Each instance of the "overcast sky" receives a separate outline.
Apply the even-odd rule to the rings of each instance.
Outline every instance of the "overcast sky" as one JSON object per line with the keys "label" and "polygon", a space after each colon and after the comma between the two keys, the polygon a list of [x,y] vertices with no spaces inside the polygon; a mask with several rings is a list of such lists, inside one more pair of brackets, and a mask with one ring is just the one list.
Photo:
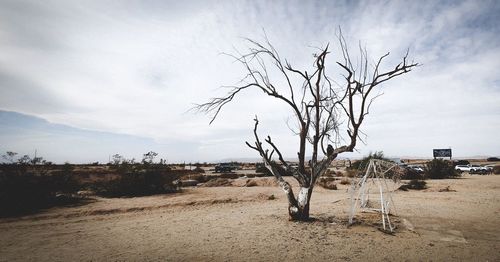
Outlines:
{"label": "overcast sky", "polygon": [[[452,148],[455,156],[500,155],[500,1],[39,1],[1,0],[0,8],[0,109],[40,117],[50,122],[85,130],[137,137],[149,141],[142,147],[122,147],[122,152],[73,137],[79,147],[61,147],[56,136],[40,136],[36,132],[13,136],[4,131],[0,140],[0,151],[10,150],[28,154],[37,149],[54,161],[106,161],[109,154],[120,153],[128,157],[138,157],[152,148],[171,161],[211,161],[225,158],[256,157],[256,152],[246,147],[243,141],[252,139],[253,117],[257,114],[261,120],[260,133],[271,135],[287,156],[296,156],[298,138],[291,135],[285,123],[291,115],[287,108],[257,92],[247,92],[231,103],[211,126],[208,116],[187,111],[195,104],[225,93],[219,86],[235,84],[244,74],[243,68],[221,53],[245,48],[243,37],[263,40],[263,30],[279,52],[297,67],[310,70],[315,48],[330,44],[337,45],[336,34],[340,25],[354,54],[359,42],[365,47],[373,61],[390,50],[391,54],[385,68],[393,67],[409,48],[411,58],[423,65],[410,73],[381,86],[384,95],[375,102],[362,130],[368,135],[365,145],[359,143],[358,152],[346,156],[357,156],[380,150],[391,156],[431,157],[433,148]],[[340,58],[336,48],[329,57],[331,67]],[[331,77],[339,78],[337,69],[331,68]],[[111,143],[127,143],[121,139]]]}

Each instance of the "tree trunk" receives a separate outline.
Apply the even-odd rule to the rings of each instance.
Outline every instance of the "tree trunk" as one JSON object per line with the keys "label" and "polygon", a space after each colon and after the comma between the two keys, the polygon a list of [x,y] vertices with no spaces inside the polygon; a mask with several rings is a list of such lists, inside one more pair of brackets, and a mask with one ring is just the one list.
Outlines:
{"label": "tree trunk", "polygon": [[308,221],[310,217],[309,215],[310,197],[312,192],[312,188],[305,187],[301,187],[296,201],[289,201],[289,214],[290,220],[295,221]]}

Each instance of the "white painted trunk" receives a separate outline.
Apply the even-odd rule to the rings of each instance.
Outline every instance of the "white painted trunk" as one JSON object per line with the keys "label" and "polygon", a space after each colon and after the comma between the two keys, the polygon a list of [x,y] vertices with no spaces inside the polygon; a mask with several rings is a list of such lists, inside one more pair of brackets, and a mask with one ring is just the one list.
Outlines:
{"label": "white painted trunk", "polygon": [[301,187],[299,192],[297,201],[298,203],[299,208],[302,209],[308,204],[309,194],[309,188],[307,187]]}

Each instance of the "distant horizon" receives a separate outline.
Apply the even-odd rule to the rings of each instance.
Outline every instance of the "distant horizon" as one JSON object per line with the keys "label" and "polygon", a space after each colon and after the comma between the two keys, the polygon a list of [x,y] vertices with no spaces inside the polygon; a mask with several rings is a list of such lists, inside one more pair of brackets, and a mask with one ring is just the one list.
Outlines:
{"label": "distant horizon", "polygon": [[[52,136],[55,134],[62,135],[62,130],[71,130],[73,132],[83,132],[80,136],[85,137],[90,136],[86,132],[96,135],[95,140],[105,142],[107,137],[110,139],[116,139],[122,136],[126,139],[142,141],[142,139],[147,140],[147,138],[141,138],[134,136],[107,132],[103,132],[87,129],[80,129],[69,126],[51,123],[44,119],[39,117],[32,116],[18,112],[8,111],[0,109],[0,124],[4,125],[7,124],[12,127],[17,125],[11,123],[7,123],[8,119],[7,115],[11,116],[22,116],[30,121],[26,121],[22,124],[34,128],[35,122],[48,124],[50,128],[43,130],[38,130],[39,135],[44,136]],[[114,154],[119,154],[128,159],[135,158],[135,162],[140,162],[142,154],[152,151],[156,151],[152,149],[141,152],[136,152],[131,157],[126,154],[118,152],[108,153],[107,159],[97,158],[89,158],[86,160],[75,161],[63,160],[54,160],[44,154],[44,148],[54,146],[54,143],[46,144],[39,144],[40,148],[32,148],[28,150],[25,146],[22,150],[15,150],[14,143],[11,147],[7,146],[10,142],[5,140],[10,134],[0,131],[0,142],[2,142],[0,146],[0,155],[4,155],[8,151],[12,151],[18,153],[17,157],[28,155],[34,158],[34,152],[37,151],[37,157],[44,157],[44,160],[59,164],[67,162],[74,164],[88,164],[96,162],[103,164],[107,164]],[[215,163],[235,161],[238,162],[260,162],[260,158],[251,156],[245,157],[222,157],[217,159],[195,160],[178,160],[172,162],[160,154],[155,160],[157,162],[161,159],[167,159],[167,164],[198,163]],[[383,154],[388,158],[411,159],[433,159],[432,154],[432,149],[429,149],[429,156],[389,155]],[[499,155],[478,155],[452,156],[452,159],[485,159],[489,157],[498,157]],[[354,156],[348,157],[344,155],[339,155],[335,160],[355,160],[363,158],[365,155],[358,154]],[[284,156],[285,161],[292,161],[296,159],[288,156]],[[15,131],[17,135],[23,132],[21,128]],[[56,147],[72,147],[68,144],[66,145],[59,145]],[[62,155],[67,155],[71,149],[66,152],[61,152]],[[22,126],[19,122],[17,126]],[[0,163],[5,161],[0,159]],[[375,150],[374,152],[384,150]],[[305,157],[309,159],[310,155]],[[99,138],[99,134],[103,136]],[[142,148],[146,149],[146,146]]]}

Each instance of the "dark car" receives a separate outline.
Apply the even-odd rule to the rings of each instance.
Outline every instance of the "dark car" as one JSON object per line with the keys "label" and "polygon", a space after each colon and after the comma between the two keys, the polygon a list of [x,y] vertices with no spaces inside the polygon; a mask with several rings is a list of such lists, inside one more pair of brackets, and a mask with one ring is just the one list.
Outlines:
{"label": "dark car", "polygon": [[234,166],[230,163],[220,163],[215,166],[215,170],[216,174],[218,172],[224,173],[222,172],[232,172],[234,168]]}

